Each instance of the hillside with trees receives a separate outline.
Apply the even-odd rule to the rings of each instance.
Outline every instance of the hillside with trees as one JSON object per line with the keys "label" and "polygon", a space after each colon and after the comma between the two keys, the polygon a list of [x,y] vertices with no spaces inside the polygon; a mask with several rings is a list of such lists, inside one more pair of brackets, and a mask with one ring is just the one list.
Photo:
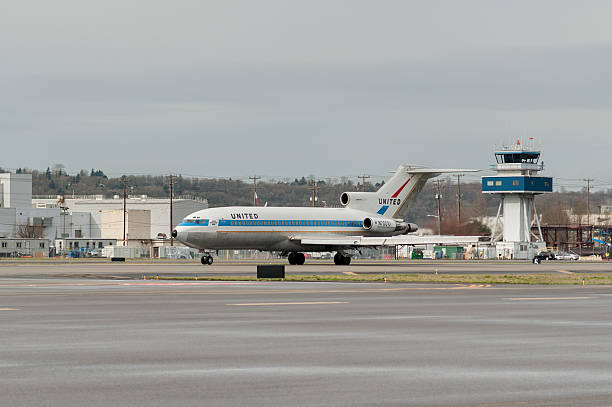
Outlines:
{"label": "hillside with trees", "polygon": [[[43,171],[20,169],[15,171],[32,173],[34,195],[102,195],[109,198],[115,195],[121,195],[123,190],[123,177],[109,177],[100,169],[83,170],[70,175],[60,163]],[[485,216],[495,216],[499,202],[498,197],[480,193],[480,183],[464,183],[461,187],[462,196],[461,225],[457,222],[456,180],[442,177],[441,201],[443,222],[442,227],[444,233],[455,234],[484,233],[487,229],[469,219]],[[174,176],[174,196],[188,196],[208,199],[210,207],[253,204],[253,184],[245,179],[210,179],[186,177]],[[302,177],[291,181],[261,181],[256,185],[260,203],[272,206],[311,206],[313,177]],[[535,202],[545,224],[568,224],[567,209],[571,209],[576,214],[586,214],[585,191],[562,191],[551,194],[538,196]],[[437,219],[431,215],[437,214],[436,190],[434,184],[429,181],[410,207],[409,218],[424,227],[437,228]],[[345,191],[362,191],[364,186],[346,177],[338,180],[317,180],[317,206],[338,207],[340,194]],[[164,176],[128,175],[125,179],[131,195],[147,195],[151,197],[167,197],[169,193],[169,178]],[[597,206],[610,204],[612,190],[591,191],[591,213],[597,213]],[[365,191],[374,191],[382,185],[365,182]]]}

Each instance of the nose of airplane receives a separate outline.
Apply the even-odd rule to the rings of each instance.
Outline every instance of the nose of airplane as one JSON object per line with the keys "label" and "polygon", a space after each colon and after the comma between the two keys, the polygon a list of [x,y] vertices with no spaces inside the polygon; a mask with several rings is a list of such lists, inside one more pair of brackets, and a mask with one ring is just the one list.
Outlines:
{"label": "nose of airplane", "polygon": [[187,234],[187,233],[182,226],[177,226],[172,232],[172,237],[182,242],[186,242]]}

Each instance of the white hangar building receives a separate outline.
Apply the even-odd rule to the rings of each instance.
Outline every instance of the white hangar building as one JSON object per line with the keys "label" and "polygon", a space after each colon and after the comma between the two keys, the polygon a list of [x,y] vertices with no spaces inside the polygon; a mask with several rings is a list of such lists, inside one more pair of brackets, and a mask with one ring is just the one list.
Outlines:
{"label": "white hangar building", "polygon": [[[82,235],[74,237],[99,237],[112,235],[116,238],[122,239],[110,230],[117,232],[118,228],[117,222],[122,223],[123,200],[121,197],[105,198],[101,195],[81,197],[77,196],[73,198],[66,197],[62,206],[69,208],[67,213],[72,214],[72,219],[68,219],[69,224],[83,226],[79,233],[74,227],[69,228],[71,232]],[[142,195],[140,196],[129,196],[126,200],[126,207],[128,215],[132,212],[132,218],[143,211],[150,211],[149,225],[143,224],[148,221],[146,215],[140,223],[142,227],[138,233],[138,238],[142,239],[142,229],[148,229],[149,239],[157,239],[159,234],[163,234],[169,237],[170,229],[170,207],[169,198],[152,198]],[[181,198],[173,198],[173,224],[177,225],[189,214],[199,210],[208,208],[207,200],[191,198],[187,199]],[[57,199],[35,197],[32,202],[36,208],[60,208]],[[75,213],[89,213],[89,225],[84,224],[73,217]],[[108,217],[109,213],[116,213],[121,211],[121,216]],[[112,219],[105,224],[103,219]]]}
{"label": "white hangar building", "polygon": [[[122,231],[123,227],[118,228],[117,223],[123,220],[123,201],[122,197],[106,198],[102,195],[66,197],[61,205],[56,196],[32,196],[32,174],[1,173],[0,178],[0,238],[17,238],[19,228],[28,227],[35,227],[42,231],[42,238],[52,241],[61,238],[80,239],[99,238]],[[132,212],[132,226],[134,236],[140,239],[156,239],[160,233],[169,237],[170,229],[170,205],[169,198],[150,198],[143,195],[127,197],[126,204],[128,215]],[[178,197],[173,199],[173,224],[177,226],[188,214],[208,207],[208,202],[204,199],[189,197]],[[103,213],[107,214],[108,224],[103,223]],[[121,216],[115,215],[118,210]],[[114,216],[108,216],[114,212]]]}

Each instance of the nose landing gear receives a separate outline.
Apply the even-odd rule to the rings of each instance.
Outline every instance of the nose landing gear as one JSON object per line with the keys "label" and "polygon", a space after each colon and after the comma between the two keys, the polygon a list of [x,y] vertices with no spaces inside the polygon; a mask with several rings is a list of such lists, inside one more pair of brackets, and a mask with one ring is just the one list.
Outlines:
{"label": "nose landing gear", "polygon": [[305,262],[305,255],[302,253],[296,252],[293,252],[289,253],[288,258],[289,264],[294,265],[303,265]]}
{"label": "nose landing gear", "polygon": [[204,265],[212,265],[213,263],[213,258],[211,255],[207,254],[206,254],[201,257],[201,263]]}

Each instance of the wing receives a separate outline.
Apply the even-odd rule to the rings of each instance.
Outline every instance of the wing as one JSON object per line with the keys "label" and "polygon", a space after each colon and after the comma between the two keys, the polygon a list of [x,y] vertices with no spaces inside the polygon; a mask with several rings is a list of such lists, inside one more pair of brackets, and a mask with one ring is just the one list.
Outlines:
{"label": "wing", "polygon": [[481,236],[423,236],[405,235],[389,237],[340,236],[335,235],[323,236],[294,235],[290,237],[290,240],[297,241],[306,246],[310,245],[346,247],[367,247],[404,245],[451,244],[461,245],[478,243]]}

